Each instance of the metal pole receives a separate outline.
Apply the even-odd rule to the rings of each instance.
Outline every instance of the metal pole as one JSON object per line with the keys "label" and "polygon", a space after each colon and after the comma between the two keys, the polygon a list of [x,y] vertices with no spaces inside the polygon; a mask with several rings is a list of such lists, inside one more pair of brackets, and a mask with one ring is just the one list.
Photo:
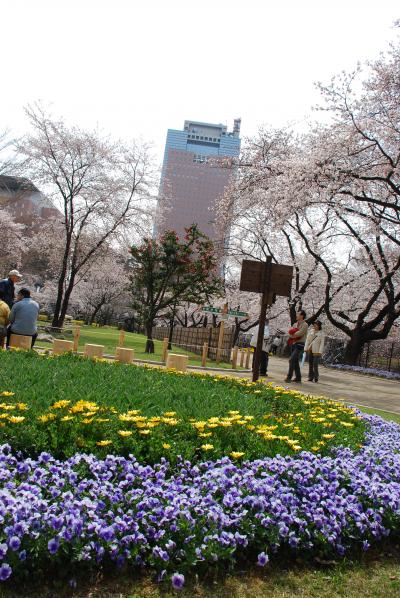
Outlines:
{"label": "metal pole", "polygon": [[272,257],[268,255],[265,265],[263,288],[263,292],[261,298],[261,305],[259,321],[259,325],[257,343],[253,359],[253,374],[252,379],[254,383],[259,379],[259,373],[262,349],[264,337],[264,333],[266,314],[268,303],[272,301],[270,290],[271,266]]}

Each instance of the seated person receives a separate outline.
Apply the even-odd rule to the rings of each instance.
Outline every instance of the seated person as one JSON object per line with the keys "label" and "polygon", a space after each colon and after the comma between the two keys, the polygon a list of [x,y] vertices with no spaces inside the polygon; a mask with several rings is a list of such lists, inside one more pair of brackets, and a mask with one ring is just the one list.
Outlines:
{"label": "seated person", "polygon": [[31,347],[33,348],[37,335],[37,320],[39,312],[39,304],[35,301],[31,299],[29,289],[23,288],[18,292],[16,301],[11,310],[9,319],[10,323],[7,333],[7,347],[9,347],[11,334],[28,336],[32,337]]}
{"label": "seated person", "polygon": [[4,292],[0,290],[0,349],[2,349],[4,345],[4,341],[6,337],[7,331],[7,326],[9,322],[10,309],[8,305],[5,300],[6,296]]}

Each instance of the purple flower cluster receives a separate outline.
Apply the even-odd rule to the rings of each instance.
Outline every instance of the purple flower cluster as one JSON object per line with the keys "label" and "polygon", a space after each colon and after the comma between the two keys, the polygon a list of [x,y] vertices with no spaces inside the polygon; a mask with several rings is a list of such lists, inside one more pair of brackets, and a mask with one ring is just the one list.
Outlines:
{"label": "purple flower cluster", "polygon": [[4,580],[26,567],[35,568],[36,559],[93,564],[110,561],[121,567],[126,561],[134,566],[148,566],[159,571],[160,580],[168,574],[174,588],[179,589],[184,583],[183,571],[202,563],[206,565],[223,560],[247,557],[260,566],[266,566],[270,554],[284,547],[292,550],[320,554],[332,552],[342,555],[350,548],[357,546],[366,551],[372,542],[400,531],[400,426],[375,416],[365,416],[371,425],[366,444],[357,454],[346,448],[337,448],[330,458],[304,452],[292,457],[277,457],[236,464],[227,459],[194,465],[185,461],[172,468],[165,460],[154,467],[142,465],[134,457],[126,458],[111,456],[101,460],[91,455],[78,454],[63,463],[43,452],[37,460],[14,457],[8,444],[0,447],[0,579]]}
{"label": "purple flower cluster", "polygon": [[396,380],[400,380],[400,373],[372,368],[359,366],[342,364],[329,364],[329,367],[343,370],[352,371],[359,373],[374,375],[385,378],[390,379]]}

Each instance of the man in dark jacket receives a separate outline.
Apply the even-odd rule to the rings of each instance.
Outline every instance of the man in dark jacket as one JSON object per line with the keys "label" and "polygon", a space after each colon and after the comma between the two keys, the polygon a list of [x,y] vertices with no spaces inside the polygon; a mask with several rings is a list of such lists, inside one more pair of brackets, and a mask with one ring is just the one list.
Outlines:
{"label": "man in dark jacket", "polygon": [[22,277],[18,270],[11,270],[8,275],[8,277],[0,281],[0,290],[4,295],[4,300],[11,309],[13,305],[15,298],[15,283],[21,281]]}

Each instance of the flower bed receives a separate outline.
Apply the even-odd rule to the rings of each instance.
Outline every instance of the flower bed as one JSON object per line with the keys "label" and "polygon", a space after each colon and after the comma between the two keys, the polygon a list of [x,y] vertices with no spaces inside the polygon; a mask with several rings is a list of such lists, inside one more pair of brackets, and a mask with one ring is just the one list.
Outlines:
{"label": "flower bed", "polygon": [[125,456],[132,454],[143,463],[157,463],[164,457],[174,464],[181,457],[194,462],[230,456],[234,459],[254,459],[268,456],[294,454],[304,449],[328,455],[332,447],[339,444],[357,448],[363,442],[365,425],[354,411],[338,403],[304,395],[295,390],[252,383],[246,379],[238,380],[194,374],[187,374],[100,362],[94,363],[86,359],[73,357],[46,358],[20,353],[7,356],[4,371],[9,385],[0,396],[0,443],[9,442],[14,452],[20,451],[26,456],[35,457],[43,451],[49,451],[57,458],[67,458],[78,452],[93,453],[102,458],[109,453]]}
{"label": "flower bed", "polygon": [[373,375],[388,379],[395,380],[400,380],[400,373],[391,371],[381,370],[374,368],[365,367],[352,365],[340,364],[329,364],[329,367],[333,368],[338,369],[360,373],[369,375]]}
{"label": "flower bed", "polygon": [[270,556],[282,550],[319,555],[340,554],[358,546],[365,550],[378,539],[400,532],[400,427],[374,416],[364,416],[371,426],[365,446],[357,454],[347,448],[340,448],[329,458],[305,452],[292,456],[247,461],[239,465],[228,458],[194,465],[185,461],[172,468],[165,460],[154,466],[143,466],[134,458],[111,456],[101,459],[91,455],[78,454],[65,461],[58,461],[45,452],[35,460],[14,457],[9,446],[3,445],[0,451],[0,516],[1,520],[0,543],[0,579],[4,580],[23,571],[33,571],[39,562],[43,565],[53,562],[71,570],[79,564],[96,567],[105,562],[157,569],[161,578],[166,574],[177,588],[183,584],[185,571],[219,562],[247,558],[263,567]]}

